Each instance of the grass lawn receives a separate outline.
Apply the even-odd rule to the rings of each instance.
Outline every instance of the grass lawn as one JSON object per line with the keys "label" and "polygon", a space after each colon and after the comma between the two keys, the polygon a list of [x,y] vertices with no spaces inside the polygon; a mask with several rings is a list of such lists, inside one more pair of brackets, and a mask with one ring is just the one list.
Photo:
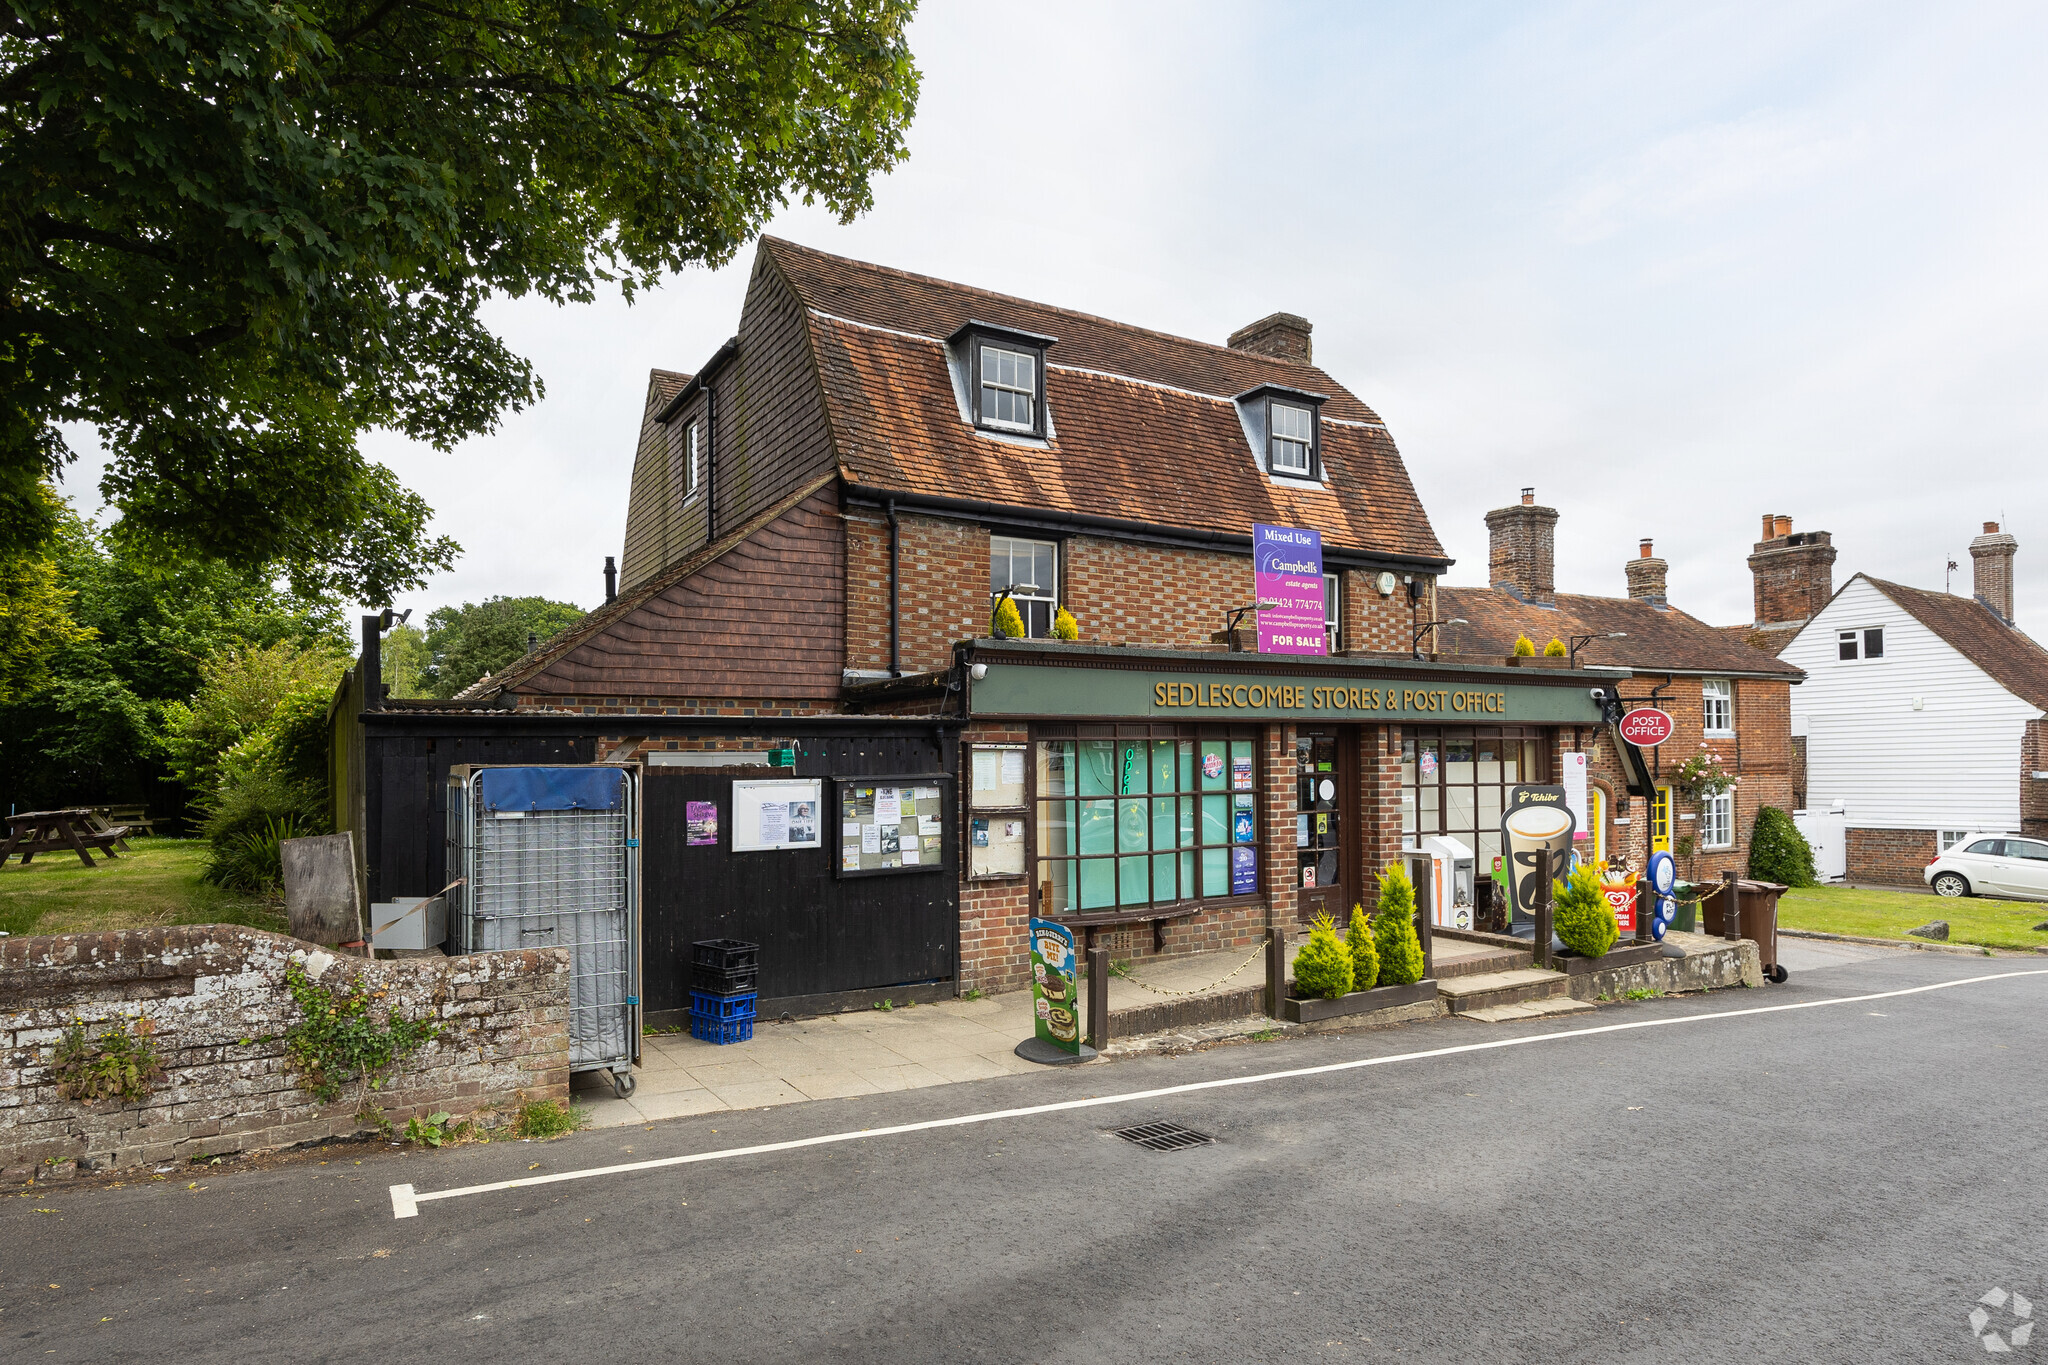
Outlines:
{"label": "grass lawn", "polygon": [[1937,919],[1949,921],[1951,942],[2024,950],[2048,945],[2048,930],[2035,930],[2036,925],[2048,923],[2048,903],[1999,900],[1971,897],[1954,899],[1898,891],[1827,887],[1786,891],[1779,900],[1780,927],[1871,937],[1907,938],[1909,930]]}
{"label": "grass lawn", "polygon": [[74,853],[40,854],[26,869],[12,858],[0,870],[0,930],[16,935],[88,932],[170,924],[235,923],[284,933],[287,926],[282,904],[275,905],[202,882],[206,846],[202,841],[166,838],[130,839],[132,853],[122,853],[109,863],[96,857],[93,869],[83,867]]}

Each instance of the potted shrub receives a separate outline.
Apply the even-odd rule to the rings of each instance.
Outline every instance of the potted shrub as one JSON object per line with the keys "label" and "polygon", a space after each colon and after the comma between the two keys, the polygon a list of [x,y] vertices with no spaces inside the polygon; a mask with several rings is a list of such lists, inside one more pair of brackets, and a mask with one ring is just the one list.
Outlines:
{"label": "potted shrub", "polygon": [[1416,908],[1413,885],[1399,866],[1390,866],[1379,876],[1379,895],[1373,922],[1379,966],[1377,985],[1400,986],[1415,983],[1423,977],[1424,961],[1414,922]]}
{"label": "potted shrub", "polygon": [[1293,990],[1282,1001],[1283,1016],[1295,1022],[1308,1023],[1400,1007],[1435,999],[1436,981],[1423,977],[1423,956],[1413,922],[1415,893],[1399,868],[1390,868],[1382,876],[1377,915],[1368,917],[1362,905],[1354,907],[1347,935],[1339,940],[1334,923],[1325,913],[1312,922],[1310,938],[1295,958]]}

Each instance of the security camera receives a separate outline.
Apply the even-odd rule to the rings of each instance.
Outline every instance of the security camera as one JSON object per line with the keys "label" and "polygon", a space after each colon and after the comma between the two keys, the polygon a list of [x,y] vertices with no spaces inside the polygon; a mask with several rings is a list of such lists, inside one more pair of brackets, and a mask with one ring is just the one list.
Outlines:
{"label": "security camera", "polygon": [[1590,696],[1597,701],[1605,701],[1607,694],[1605,689],[1600,687],[1594,687],[1589,689]]}
{"label": "security camera", "polygon": [[986,677],[989,667],[984,663],[977,662],[972,665],[969,670],[970,676],[978,682]]}

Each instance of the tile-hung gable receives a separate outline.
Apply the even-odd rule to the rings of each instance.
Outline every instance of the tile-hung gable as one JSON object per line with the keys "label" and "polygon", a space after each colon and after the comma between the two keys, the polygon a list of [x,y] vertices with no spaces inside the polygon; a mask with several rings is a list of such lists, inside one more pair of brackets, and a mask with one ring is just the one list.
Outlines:
{"label": "tile-hung gable", "polygon": [[[1318,526],[1328,549],[1440,564],[1445,558],[1390,436],[1374,412],[1318,368],[1196,342],[763,239],[762,251],[803,302],[842,476],[854,488],[937,498],[953,498],[1205,532],[1247,535],[1252,521]],[[1001,371],[982,364],[988,351],[999,353]]]}

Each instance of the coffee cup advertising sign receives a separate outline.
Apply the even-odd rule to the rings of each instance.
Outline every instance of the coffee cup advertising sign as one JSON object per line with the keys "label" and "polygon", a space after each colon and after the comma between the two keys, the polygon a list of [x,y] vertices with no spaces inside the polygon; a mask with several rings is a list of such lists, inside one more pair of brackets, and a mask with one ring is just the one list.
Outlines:
{"label": "coffee cup advertising sign", "polygon": [[1574,860],[1573,841],[1578,822],[1568,803],[1565,787],[1523,784],[1511,788],[1507,794],[1501,825],[1509,892],[1516,924],[1533,923],[1534,911],[1544,888],[1535,868],[1539,852],[1550,852],[1549,877],[1559,881],[1569,874]]}

